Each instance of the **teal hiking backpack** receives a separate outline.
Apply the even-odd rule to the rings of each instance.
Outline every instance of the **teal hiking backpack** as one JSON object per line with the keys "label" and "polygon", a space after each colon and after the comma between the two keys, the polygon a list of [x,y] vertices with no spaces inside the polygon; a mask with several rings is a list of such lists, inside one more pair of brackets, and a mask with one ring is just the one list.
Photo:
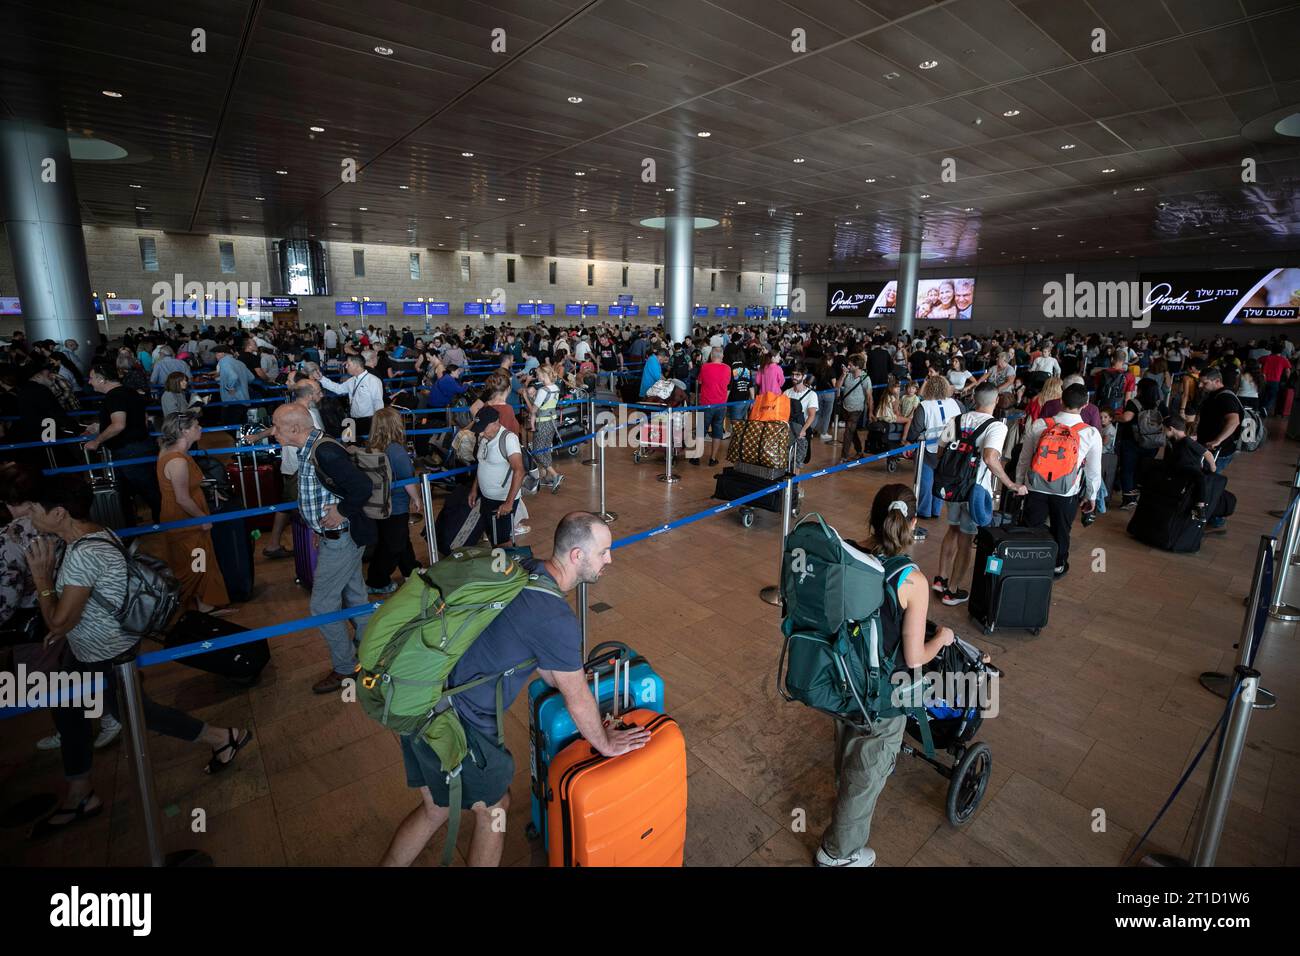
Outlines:
{"label": "teal hiking backpack", "polygon": [[782,696],[870,731],[876,720],[905,714],[915,718],[928,756],[934,754],[928,723],[913,687],[896,687],[893,681],[902,644],[901,638],[891,653],[884,653],[882,613],[897,616],[896,581],[913,563],[906,555],[881,560],[849,544],[815,512],[802,518],[786,539],[781,578],[784,641],[777,674],[777,687]]}

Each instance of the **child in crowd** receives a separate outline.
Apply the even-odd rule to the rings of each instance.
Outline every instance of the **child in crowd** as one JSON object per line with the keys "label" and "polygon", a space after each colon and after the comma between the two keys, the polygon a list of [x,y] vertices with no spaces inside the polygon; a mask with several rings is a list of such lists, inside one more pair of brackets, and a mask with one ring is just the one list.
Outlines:
{"label": "child in crowd", "polygon": [[905,393],[899,402],[899,419],[905,426],[910,423],[912,416],[920,402],[916,382],[908,381]]}
{"label": "child in crowd", "polygon": [[1102,440],[1102,483],[1098,490],[1094,510],[1081,517],[1081,523],[1085,528],[1096,521],[1098,516],[1107,512],[1107,502],[1111,492],[1117,470],[1118,458],[1115,446],[1117,434],[1117,427],[1113,420],[1112,411],[1103,408],[1100,412],[1101,429],[1099,429]]}
{"label": "child in crowd", "polygon": [[1166,468],[1195,480],[1193,518],[1199,523],[1206,521],[1207,495],[1206,473],[1215,473],[1216,463],[1214,454],[1189,436],[1185,419],[1177,415],[1172,415],[1165,418],[1166,433],[1170,443],[1166,456]]}

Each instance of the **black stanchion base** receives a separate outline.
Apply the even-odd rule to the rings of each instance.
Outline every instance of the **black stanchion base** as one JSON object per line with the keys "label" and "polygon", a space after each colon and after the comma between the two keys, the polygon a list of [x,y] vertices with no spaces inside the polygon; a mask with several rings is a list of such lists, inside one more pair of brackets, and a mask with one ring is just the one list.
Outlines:
{"label": "black stanchion base", "polygon": [[[1234,684],[1233,675],[1216,672],[1203,672],[1199,678],[1199,683],[1207,690],[1219,697],[1226,700],[1231,694]],[[1266,710],[1275,708],[1277,704],[1277,697],[1266,689],[1257,685],[1256,694],[1256,699],[1252,709]]]}
{"label": "black stanchion base", "polygon": [[1192,865],[1189,861],[1172,855],[1155,853],[1144,856],[1140,861],[1139,865],[1146,867],[1161,868],[1187,868]]}
{"label": "black stanchion base", "polygon": [[59,802],[56,795],[48,793],[39,793],[27,797],[5,808],[0,814],[0,828],[13,829],[27,826],[36,822],[51,814]]}
{"label": "black stanchion base", "polygon": [[579,463],[585,466],[595,466],[599,464],[599,461],[596,457],[591,459],[584,460]]}
{"label": "black stanchion base", "polygon": [[673,483],[680,481],[681,479],[680,475],[672,475],[664,474],[657,477],[660,482]]}
{"label": "black stanchion base", "polygon": [[169,853],[165,859],[165,866],[171,868],[185,867],[189,868],[204,867],[213,867],[215,864],[211,856],[199,850],[186,849]]}
{"label": "black stanchion base", "polygon": [[771,605],[779,606],[781,603],[780,590],[779,586],[768,586],[761,589],[759,596],[762,601]]}

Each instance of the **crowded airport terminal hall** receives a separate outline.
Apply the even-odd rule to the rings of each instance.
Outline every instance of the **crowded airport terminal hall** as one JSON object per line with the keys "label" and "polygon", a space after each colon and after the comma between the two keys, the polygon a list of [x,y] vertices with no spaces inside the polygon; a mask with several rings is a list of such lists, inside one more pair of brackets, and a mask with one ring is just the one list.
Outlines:
{"label": "crowded airport terminal hall", "polygon": [[[703,870],[741,867],[754,891],[794,869],[895,867],[857,885],[905,908],[954,868],[995,867],[1038,909],[1042,866],[1097,891],[1091,917],[1221,929],[1263,923],[1269,907],[1223,875],[1300,864],[1300,221],[1300,4],[1280,0],[23,0],[2,0],[0,25],[0,861],[43,890],[32,911],[53,926],[114,926],[110,875],[131,868],[194,927],[243,921],[283,890],[315,903],[331,868],[501,866],[540,891],[550,868],[679,868],[682,890]],[[149,866],[210,873],[200,895],[149,875]],[[950,911],[991,905],[965,879]],[[288,866],[298,877],[240,894]]]}

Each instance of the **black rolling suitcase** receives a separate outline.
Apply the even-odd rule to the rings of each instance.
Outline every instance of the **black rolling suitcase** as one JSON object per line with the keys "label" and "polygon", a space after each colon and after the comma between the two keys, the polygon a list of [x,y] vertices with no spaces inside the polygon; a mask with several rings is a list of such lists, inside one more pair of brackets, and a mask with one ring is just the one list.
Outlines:
{"label": "black rolling suitcase", "polygon": [[[225,677],[236,683],[247,686],[255,684],[270,658],[268,641],[264,639],[181,659],[179,663]],[[245,632],[249,629],[215,616],[196,611],[189,611],[182,616],[167,635],[165,646],[169,649],[185,646],[212,639]]]}
{"label": "black rolling suitcase", "polygon": [[[726,467],[716,478],[714,498],[725,501],[731,501],[760,490],[784,479],[784,472],[775,479],[744,474],[731,467]],[[747,503],[749,507],[780,513],[782,492],[776,490],[768,494]]]}
{"label": "black rolling suitcase", "polygon": [[1057,550],[1055,541],[1045,527],[986,527],[978,532],[968,613],[982,626],[986,636],[997,627],[1027,629],[1036,634],[1048,623]]}
{"label": "black rolling suitcase", "polygon": [[[255,574],[254,545],[250,530],[245,519],[220,522],[214,521],[210,533],[217,563],[226,585],[228,595],[232,603],[244,603],[250,600],[253,594]],[[237,503],[228,500],[218,509],[217,514],[230,511],[241,510]]]}
{"label": "black rolling suitcase", "polygon": [[[1204,526],[1194,520],[1192,512],[1195,502],[1194,482],[1189,476],[1158,468],[1149,473],[1142,484],[1139,501],[1127,528],[1128,533],[1143,543],[1163,550],[1178,553],[1194,553],[1199,551],[1204,535]],[[1227,478],[1219,474],[1208,474],[1206,478],[1207,518],[1226,517],[1235,509],[1235,496],[1226,490]]]}
{"label": "black rolling suitcase", "polygon": [[474,546],[484,534],[484,523],[477,501],[472,509],[468,501],[471,485],[467,484],[457,489],[445,502],[434,523],[436,545],[440,554],[445,557],[458,548]]}

